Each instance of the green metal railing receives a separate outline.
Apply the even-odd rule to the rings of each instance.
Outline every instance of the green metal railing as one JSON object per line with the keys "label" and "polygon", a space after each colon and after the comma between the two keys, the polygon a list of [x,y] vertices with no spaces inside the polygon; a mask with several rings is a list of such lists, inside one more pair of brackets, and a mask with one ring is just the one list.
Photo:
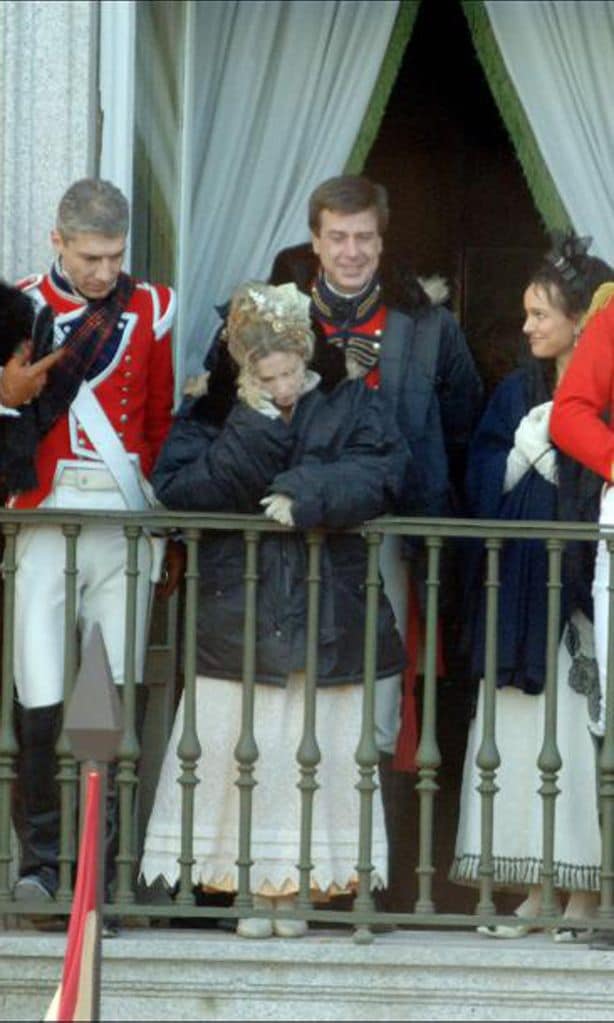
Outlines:
{"label": "green metal railing", "polygon": [[[552,927],[558,917],[554,891],[554,826],[561,759],[556,740],[557,669],[560,617],[562,555],[567,540],[595,541],[599,534],[597,525],[563,523],[412,519],[386,516],[351,531],[363,535],[367,547],[366,602],[362,728],[356,752],[356,776],[361,808],[356,822],[357,890],[351,910],[313,908],[310,897],[312,818],[318,783],[317,677],[320,558],[325,532],[307,531],[308,568],[306,578],[308,608],[303,731],[296,757],[301,810],[297,916],[354,927],[357,941],[372,941],[371,924],[475,928],[477,923],[512,922],[517,918],[496,914],[494,901],[493,819],[500,759],[495,738],[495,711],[499,569],[504,543],[519,538],[544,542],[548,553],[547,667],[544,738],[538,761],[543,814],[542,913],[534,922]],[[107,910],[120,915],[157,919],[256,915],[250,890],[252,808],[255,766],[259,755],[254,733],[258,552],[261,535],[284,529],[262,517],[161,512],[142,514],[114,512],[103,515],[123,525],[127,548],[127,586],[124,708],[125,726],[117,760],[120,834],[115,901]],[[377,786],[378,753],[374,736],[374,714],[380,545],[387,534],[423,539],[427,555],[423,702],[418,752],[418,855],[416,865],[418,893],[413,912],[376,912],[371,889],[372,799]],[[486,647],[483,734],[476,761],[481,774],[482,844],[475,913],[436,912],[433,895],[434,855],[441,756],[437,740],[437,642],[442,549],[449,541],[468,538],[484,540],[486,555]],[[136,884],[139,850],[133,819],[140,750],[135,727],[135,634],[139,536],[147,528],[180,530],[187,550],[183,600],[183,666],[184,724],[178,747],[181,772],[178,781],[182,810],[179,890],[167,902],[149,901]],[[195,789],[201,748],[196,728],[196,627],[198,604],[198,544],[202,531],[240,531],[245,541],[245,613],[244,617],[242,711],[236,751],[239,795],[238,890],[232,907],[196,905],[192,879]],[[55,901],[34,906],[12,899],[15,849],[11,836],[11,797],[17,745],[13,724],[13,647],[16,538],[20,525],[57,524],[65,535],[65,701],[69,698],[78,667],[76,615],[77,553],[81,524],[98,520],[102,515],[48,510],[20,512],[2,510],[0,524],[4,539],[4,589],[1,714],[0,719],[0,914],[67,914],[70,910],[75,849],[75,816],[78,794],[78,770],[63,734],[57,745],[62,821],[59,866],[59,889]],[[614,580],[614,539],[609,540],[611,604],[607,725],[600,762],[600,798],[603,846],[600,926],[614,929]]]}

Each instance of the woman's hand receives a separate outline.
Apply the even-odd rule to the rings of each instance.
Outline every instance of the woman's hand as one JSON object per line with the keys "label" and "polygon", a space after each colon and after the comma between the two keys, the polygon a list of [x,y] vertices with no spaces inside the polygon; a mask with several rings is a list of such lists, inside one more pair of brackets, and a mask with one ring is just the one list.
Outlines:
{"label": "woman's hand", "polygon": [[294,526],[294,521],[292,513],[292,499],[286,495],[282,494],[272,494],[261,499],[260,503],[263,507],[265,516],[282,524],[288,526]]}
{"label": "woman's hand", "polygon": [[270,418],[278,418],[281,414],[279,409],[274,404],[270,395],[263,390],[258,380],[249,372],[242,370],[238,378],[238,388],[237,393],[240,400],[249,407]]}

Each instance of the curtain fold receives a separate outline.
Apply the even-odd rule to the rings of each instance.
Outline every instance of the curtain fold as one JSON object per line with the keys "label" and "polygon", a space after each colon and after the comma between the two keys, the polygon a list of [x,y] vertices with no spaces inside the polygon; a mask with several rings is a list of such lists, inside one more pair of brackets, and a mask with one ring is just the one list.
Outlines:
{"label": "curtain fold", "polygon": [[278,249],[304,241],[307,236],[307,198],[319,181],[343,171],[369,103],[398,11],[398,0],[379,0],[375,2],[315,0],[251,0],[250,4],[231,0],[193,4],[189,63],[195,73],[187,76],[184,108],[191,112],[185,129],[190,147],[183,149],[190,162],[192,184],[184,232],[179,244],[185,247],[178,287],[182,309],[177,372],[179,380],[200,370],[203,354],[220,321],[214,307],[226,300],[235,285],[250,277],[266,278]]}
{"label": "curtain fold", "polygon": [[483,0],[496,42],[537,144],[575,229],[594,238],[592,253],[614,264],[614,106],[612,87],[614,68],[614,3],[603,0],[541,0],[537,2],[522,0]]}

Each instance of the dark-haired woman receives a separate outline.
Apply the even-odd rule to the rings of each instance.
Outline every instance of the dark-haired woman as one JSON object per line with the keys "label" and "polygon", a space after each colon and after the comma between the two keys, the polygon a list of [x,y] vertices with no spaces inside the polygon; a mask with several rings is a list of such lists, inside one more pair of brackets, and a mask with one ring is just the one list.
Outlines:
{"label": "dark-haired woman", "polygon": [[[530,520],[595,520],[600,481],[554,449],[548,433],[553,396],[566,372],[593,290],[613,273],[607,265],[586,255],[586,245],[577,238],[560,239],[531,279],[524,294],[524,333],[531,353],[525,365],[508,376],[495,391],[474,437],[469,454],[467,492],[473,514],[478,518]],[[543,828],[540,770],[537,763],[544,739],[547,611],[547,555],[543,541],[517,540],[506,543],[501,552],[495,735],[501,765],[496,774],[493,851],[495,888],[527,894],[516,910],[518,925],[478,928],[490,937],[523,937],[532,927],[525,920],[540,914]],[[563,763],[556,780],[560,791],[556,804],[554,846],[554,885],[561,896],[563,913],[570,921],[589,918],[595,911],[601,859],[595,788],[595,755],[588,724],[597,714],[591,592],[593,550],[589,544],[569,543],[564,552],[560,642],[557,669],[557,744]],[[481,853],[481,819],[480,772],[476,761],[482,738],[484,683],[480,681],[476,716],[470,728],[462,783],[460,817],[451,878],[460,883],[478,884]],[[473,635],[473,666],[476,679],[483,679],[485,647],[485,611],[483,596]],[[553,932],[557,941],[577,938],[580,933],[571,925]]]}

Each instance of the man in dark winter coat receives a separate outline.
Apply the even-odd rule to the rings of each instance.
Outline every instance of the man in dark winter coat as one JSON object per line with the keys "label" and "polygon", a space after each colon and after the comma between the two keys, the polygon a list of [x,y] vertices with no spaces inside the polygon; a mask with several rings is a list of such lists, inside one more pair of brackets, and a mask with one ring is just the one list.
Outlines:
{"label": "man in dark winter coat", "polygon": [[[416,278],[404,267],[385,263],[383,238],[389,217],[386,189],[362,176],[344,175],[327,180],[317,187],[309,199],[309,224],[313,254],[311,265],[299,248],[285,250],[276,257],[271,276],[274,283],[281,283],[288,273],[297,277],[299,286],[311,292],[316,341],[313,367],[321,376],[324,391],[335,386],[345,375],[363,377],[367,385],[380,391],[411,448],[420,486],[407,489],[396,510],[401,514],[451,515],[460,508],[466,449],[481,406],[482,385],[464,337],[455,317],[444,307],[434,306]],[[381,753],[394,753],[400,720],[399,711],[400,687],[397,680],[378,685],[376,739]],[[398,544],[393,538],[384,547],[382,566],[387,587],[402,627],[407,619],[407,589]],[[404,766],[413,759],[405,742]],[[421,496],[420,506],[415,503],[416,492]]]}
{"label": "man in dark winter coat", "polygon": [[[396,508],[400,514],[452,515],[461,509],[466,448],[482,404],[482,385],[462,332],[454,316],[446,308],[433,305],[417,279],[406,268],[385,260],[383,239],[389,216],[386,188],[360,176],[344,175],[326,180],[315,189],[309,200],[309,226],[314,259],[310,267],[298,248],[284,251],[277,256],[272,272],[273,283],[280,283],[291,273],[301,288],[310,292],[316,341],[313,368],[321,375],[323,390],[334,387],[345,375],[363,377],[368,386],[379,390],[411,449],[420,487],[410,486]],[[398,851],[395,836],[395,784],[390,772],[396,750],[395,767],[414,768],[417,731],[413,685],[419,651],[409,650],[409,667],[405,676],[405,692],[401,711],[401,677],[380,678],[376,691],[376,740],[380,753],[381,776],[391,852],[391,876]],[[423,563],[416,543],[403,552],[411,555],[413,583],[409,586],[399,538],[386,537],[382,550],[382,573],[403,634],[409,616],[420,617]],[[415,505],[415,492],[420,493],[421,505]]]}

